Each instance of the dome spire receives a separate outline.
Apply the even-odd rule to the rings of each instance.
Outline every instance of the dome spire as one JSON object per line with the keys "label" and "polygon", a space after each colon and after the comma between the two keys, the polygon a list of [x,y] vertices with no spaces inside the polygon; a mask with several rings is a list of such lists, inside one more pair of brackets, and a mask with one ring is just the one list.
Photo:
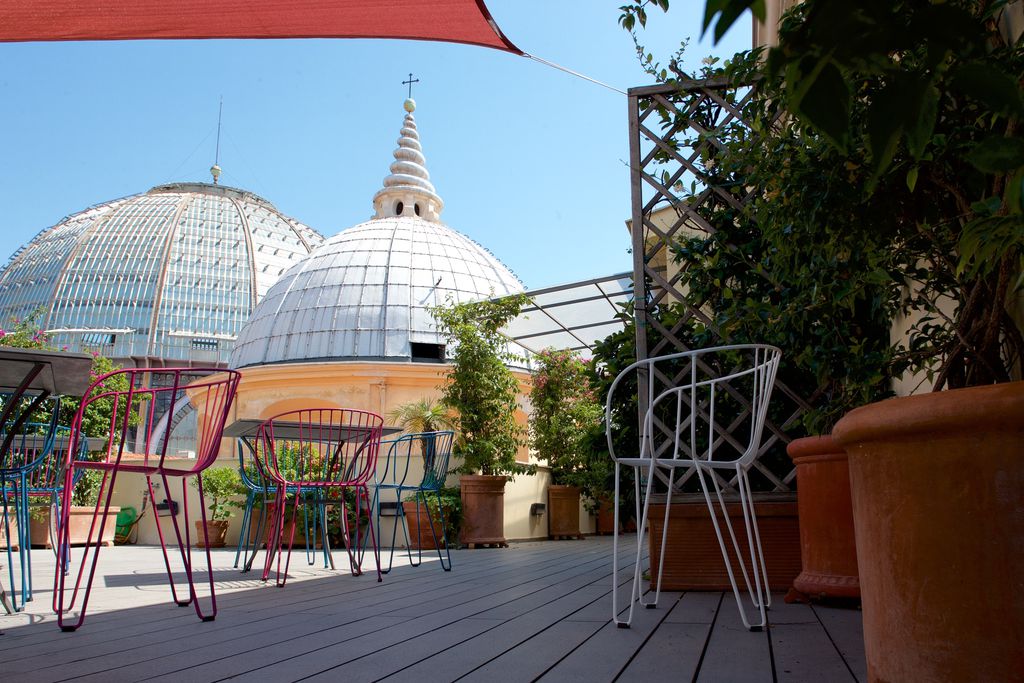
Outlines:
{"label": "dome spire", "polygon": [[222,173],[222,169],[219,165],[219,148],[221,129],[223,102],[223,97],[221,97],[219,106],[218,117],[217,138],[216,142],[215,161],[210,170],[213,180],[213,184],[217,184]]}
{"label": "dome spire", "polygon": [[383,188],[374,195],[375,218],[398,216],[418,216],[427,220],[439,221],[443,203],[429,179],[413,113],[416,105],[410,97],[403,104],[406,113],[398,142],[398,147],[394,152],[395,161],[390,165],[390,174],[383,180]]}

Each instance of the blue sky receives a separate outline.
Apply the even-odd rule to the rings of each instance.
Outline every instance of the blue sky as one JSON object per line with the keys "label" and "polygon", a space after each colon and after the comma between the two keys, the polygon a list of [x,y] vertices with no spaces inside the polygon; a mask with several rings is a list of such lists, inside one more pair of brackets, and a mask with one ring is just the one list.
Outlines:
{"label": "blue sky", "polygon": [[[490,249],[532,289],[631,269],[624,221],[629,213],[627,106],[622,95],[529,60],[493,50],[453,44],[383,40],[240,41],[236,40],[0,44],[0,133],[3,137],[0,194],[4,214],[0,238],[0,263],[37,232],[90,205],[178,181],[208,181],[215,150],[218,99],[224,99],[220,160],[223,184],[255,191],[286,213],[329,236],[370,218],[372,197],[388,170],[400,128],[407,73],[414,72],[417,120],[431,177],[446,205],[441,219]],[[624,89],[650,83],[638,64],[630,37],[617,26],[620,1],[487,0],[487,5],[507,36],[523,50]],[[676,0],[669,15],[653,14],[643,38],[659,54],[668,55],[683,38],[692,38],[685,65],[694,72],[705,55],[729,56],[750,46],[749,18],[739,22],[717,47],[698,40],[703,1]]]}

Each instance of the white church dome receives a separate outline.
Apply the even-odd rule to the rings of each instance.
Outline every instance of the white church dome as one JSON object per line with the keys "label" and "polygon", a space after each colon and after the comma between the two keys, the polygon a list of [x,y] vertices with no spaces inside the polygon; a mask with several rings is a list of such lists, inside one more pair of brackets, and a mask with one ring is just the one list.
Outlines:
{"label": "white church dome", "polygon": [[429,308],[451,301],[463,302],[523,292],[523,285],[500,261],[473,240],[439,222],[443,203],[429,180],[413,114],[414,105],[410,99],[391,172],[374,198],[375,218],[337,234],[287,271],[270,289],[239,334],[229,365],[234,368],[277,363],[339,360],[436,361],[443,360],[443,340],[435,330]]}

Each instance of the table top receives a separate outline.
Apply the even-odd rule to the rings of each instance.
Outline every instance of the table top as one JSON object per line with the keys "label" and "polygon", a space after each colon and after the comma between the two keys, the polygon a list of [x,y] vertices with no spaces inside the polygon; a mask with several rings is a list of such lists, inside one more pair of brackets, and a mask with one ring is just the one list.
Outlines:
{"label": "table top", "polygon": [[0,347],[0,390],[14,390],[19,386],[33,365],[40,362],[46,365],[31,383],[26,393],[34,393],[45,391],[51,394],[70,396],[82,396],[90,385],[90,374],[93,358],[88,354],[15,348]]}
{"label": "table top", "polygon": [[[223,438],[251,438],[256,436],[260,427],[266,420],[250,418],[244,418],[236,421],[226,427],[223,432]],[[274,420],[274,437],[285,439],[296,439],[309,435],[310,423],[289,422]],[[403,431],[401,427],[384,426],[381,431],[384,436],[398,433]],[[334,425],[339,429],[349,429],[355,431],[359,428],[353,425]]]}

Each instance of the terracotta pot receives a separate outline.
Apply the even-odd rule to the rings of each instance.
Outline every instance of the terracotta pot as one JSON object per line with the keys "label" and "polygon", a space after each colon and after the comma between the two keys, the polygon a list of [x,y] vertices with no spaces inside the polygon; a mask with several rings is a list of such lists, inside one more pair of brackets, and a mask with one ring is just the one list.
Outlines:
{"label": "terracotta pot", "polygon": [[[225,546],[226,535],[229,523],[228,520],[210,520],[206,522],[206,528],[209,539],[209,548],[220,548]],[[194,520],[196,532],[196,547],[205,547],[203,532],[203,520]]]}
{"label": "terracotta pot", "polygon": [[852,411],[837,424],[832,435],[846,449],[849,459],[863,609],[863,626],[869,678],[874,681],[1024,681],[1024,382],[1013,383],[942,392],[878,402]]}
{"label": "terracotta pot", "polygon": [[599,535],[609,535],[615,532],[614,515],[614,503],[612,499],[608,497],[604,497],[598,500],[599,507],[597,514],[596,533]]}
{"label": "terracotta pot", "polygon": [[788,445],[787,452],[796,466],[802,570],[792,584],[796,590],[810,597],[860,598],[860,590],[848,463],[845,451],[829,436],[816,436],[795,440]]}
{"label": "terracotta pot", "polygon": [[[71,545],[86,545],[89,541],[89,533],[95,509],[91,506],[71,506],[69,514],[69,537]],[[108,511],[106,520],[103,524],[103,531],[101,542],[102,546],[113,546],[116,527],[116,517],[120,511],[120,507],[111,506]],[[97,530],[102,521],[97,519]]]}
{"label": "terracotta pot", "polygon": [[461,480],[461,495],[463,507],[463,523],[459,541],[464,545],[474,544],[508,546],[504,535],[503,517],[504,507],[504,490],[507,477],[503,476],[477,475],[462,475]]}
{"label": "terracotta pot", "polygon": [[409,541],[411,549],[436,549],[440,547],[444,547],[442,530],[440,524],[440,520],[431,521],[425,506],[419,504],[415,501],[404,501],[402,506],[409,534]]}
{"label": "terracotta pot", "polygon": [[564,537],[583,538],[580,528],[580,489],[574,486],[550,485],[548,489],[548,507],[549,537],[555,539]]}
{"label": "terracotta pot", "polygon": [[[662,590],[731,590],[728,576],[706,503],[702,499],[698,502],[673,502],[671,506]],[[754,504],[770,587],[774,590],[787,590],[801,570],[800,541],[796,502],[762,502]],[[656,586],[665,505],[651,504],[648,516],[649,527],[648,538],[651,572],[651,587]],[[748,566],[747,545],[743,516],[738,503],[727,505],[734,530]],[[742,582],[738,563],[730,548],[729,554],[738,583]],[[723,525],[723,536],[728,537]]]}

